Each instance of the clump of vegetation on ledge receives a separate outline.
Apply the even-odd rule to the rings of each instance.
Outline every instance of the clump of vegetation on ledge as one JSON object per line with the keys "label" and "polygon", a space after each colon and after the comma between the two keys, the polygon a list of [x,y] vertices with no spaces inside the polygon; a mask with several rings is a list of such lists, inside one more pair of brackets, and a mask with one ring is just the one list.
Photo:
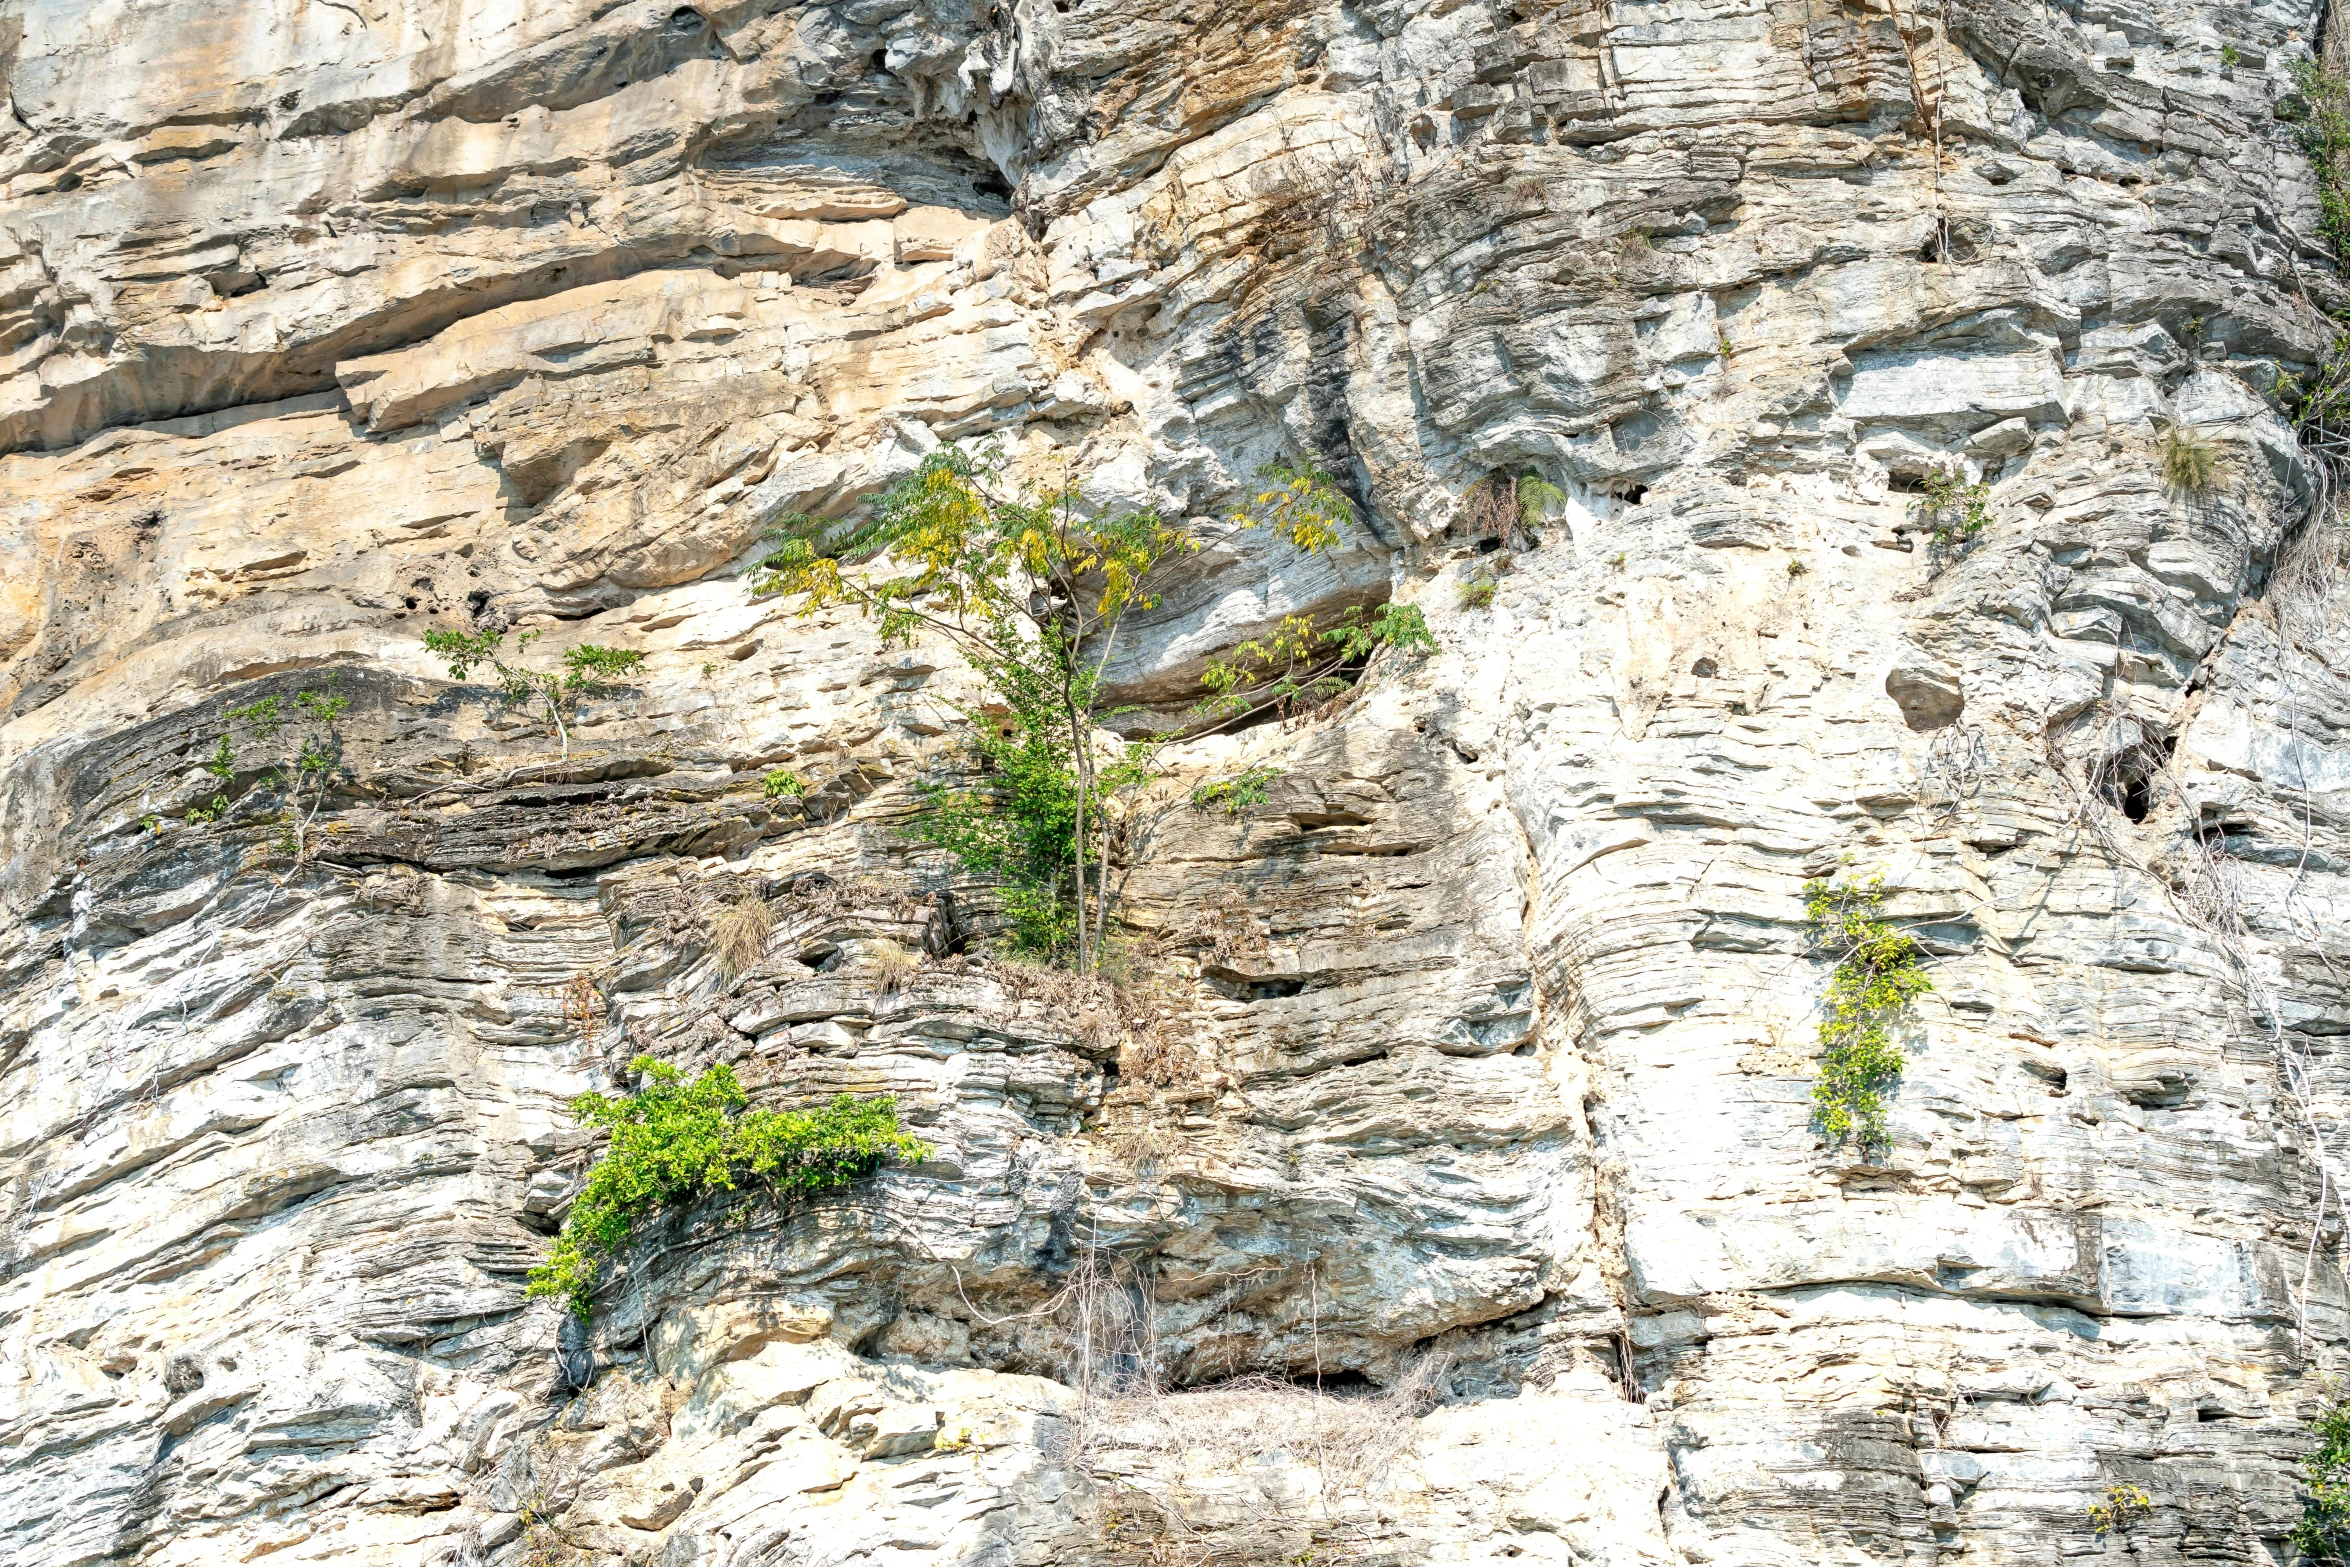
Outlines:
{"label": "clump of vegetation on ledge", "polygon": [[679,1068],[642,1055],[630,1064],[644,1086],[621,1098],[590,1092],[571,1101],[570,1112],[581,1124],[609,1131],[610,1143],[592,1168],[549,1257],[529,1273],[526,1296],[560,1298],[583,1320],[591,1314],[594,1285],[605,1260],[623,1251],[641,1224],[662,1209],[749,1184],[780,1198],[842,1186],[892,1160],[920,1161],[931,1149],[899,1130],[894,1098],[838,1096],[826,1105],[804,1111],[745,1110],[746,1097],[729,1066],[718,1063],[688,1083]]}
{"label": "clump of vegetation on ledge", "polygon": [[1345,670],[1366,662],[1375,652],[1421,653],[1436,650],[1437,644],[1418,606],[1389,603],[1373,613],[1352,605],[1325,623],[1310,615],[1286,616],[1269,636],[1243,642],[1228,655],[1212,660],[1202,678],[1210,693],[1194,709],[1231,723],[1272,709],[1285,722],[1302,713],[1309,713],[1351,688]]}
{"label": "clump of vegetation on ledge", "polygon": [[1980,481],[1968,483],[1962,474],[1946,468],[1936,468],[1924,479],[1924,497],[1919,506],[1921,517],[1931,526],[1934,545],[1946,549],[1965,546],[1981,535],[1990,526],[1989,485]]}
{"label": "clump of vegetation on ledge", "polygon": [[2199,497],[2214,488],[2225,475],[2226,461],[2217,443],[2174,425],[2165,429],[2158,443],[2158,461],[2165,488],[2176,496]]}
{"label": "clump of vegetation on ledge", "polygon": [[2277,118],[2295,124],[2297,141],[2309,163],[2318,191],[2320,213],[2319,228],[2339,257],[2350,253],[2350,185],[2342,165],[2342,154],[2350,148],[2350,90],[2341,79],[2325,71],[2315,57],[2300,61],[2293,67],[2296,90],[2276,105]]}
{"label": "clump of vegetation on ledge", "polygon": [[1498,469],[1470,487],[1462,496],[1460,514],[1469,536],[1481,539],[1527,541],[1536,535],[1551,509],[1566,504],[1567,492],[1530,471],[1514,477]]}
{"label": "clump of vegetation on ledge", "polygon": [[1192,791],[1191,802],[1195,809],[1203,811],[1220,804],[1228,815],[1235,815],[1265,801],[1270,783],[1282,774],[1282,768],[1260,762],[1236,773],[1201,783]]}
{"label": "clump of vegetation on ledge", "polygon": [[2129,1483],[2117,1483],[2109,1488],[2103,1499],[2091,1505],[2089,1515],[2092,1529],[2100,1539],[2113,1534],[2126,1534],[2138,1523],[2151,1516],[2153,1509],[2152,1498],[2141,1488]]}

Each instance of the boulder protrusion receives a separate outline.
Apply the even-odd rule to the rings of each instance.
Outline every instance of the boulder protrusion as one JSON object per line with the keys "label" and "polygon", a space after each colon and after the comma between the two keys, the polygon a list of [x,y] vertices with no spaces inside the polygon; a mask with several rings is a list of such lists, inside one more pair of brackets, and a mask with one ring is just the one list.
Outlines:
{"label": "boulder protrusion", "polygon": [[1958,720],[1966,703],[1958,677],[1931,664],[1913,651],[1898,658],[1886,678],[1885,691],[1898,704],[1911,731],[1922,733],[1937,731]]}

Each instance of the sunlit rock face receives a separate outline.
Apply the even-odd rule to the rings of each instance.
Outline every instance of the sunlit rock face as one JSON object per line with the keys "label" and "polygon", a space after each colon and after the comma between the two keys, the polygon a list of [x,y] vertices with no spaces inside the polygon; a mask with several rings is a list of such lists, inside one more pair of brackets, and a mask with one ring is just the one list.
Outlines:
{"label": "sunlit rock face", "polygon": [[[2115,1550],[2149,1563],[2285,1561],[2306,1418],[2343,1352],[2341,1036],[2350,1029],[2350,646],[2323,483],[2284,410],[2327,354],[2342,296],[2296,132],[2271,112],[2317,41],[2320,8],[1544,4],[1521,0],[866,0],[834,6],[586,0],[0,0],[0,1193],[0,1556],[28,1564],[1137,1564],[2029,1564]],[[988,895],[909,829],[930,783],[965,771],[974,681],[949,650],[747,589],[763,532],[792,513],[846,516],[945,441],[992,442],[1017,473],[1076,473],[1092,504],[1224,518],[1273,457],[1320,462],[1357,508],[1340,548],[1306,556],[1255,531],[1201,557],[1111,653],[1123,728],[1178,728],[1209,660],[1293,615],[1412,603],[1440,649],[1378,659],[1317,714],[1171,745],[1118,831],[1115,995],[987,959]],[[763,1106],[887,1091],[932,1155],[810,1202],[737,1196],[664,1216],[608,1277],[585,1327],[521,1293],[596,1151],[564,1107],[640,1055],[732,1068]],[[1822,986],[1802,885],[1873,880],[1929,960],[1881,1148],[1825,1138],[1813,1121]],[[425,631],[499,627],[646,652],[643,677],[552,733],[425,653]],[[289,847],[230,707],[330,690],[345,698],[339,778]],[[753,895],[776,915],[763,960],[730,966],[712,950],[718,912]],[[1232,810],[1191,793],[1254,767],[1265,796]],[[2101,1543],[2089,1509],[2142,1491]]]}

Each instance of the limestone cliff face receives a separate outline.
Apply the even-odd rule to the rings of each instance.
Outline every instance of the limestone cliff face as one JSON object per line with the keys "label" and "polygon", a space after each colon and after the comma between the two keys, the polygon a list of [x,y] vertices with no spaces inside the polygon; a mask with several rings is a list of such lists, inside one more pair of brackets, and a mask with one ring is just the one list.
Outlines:
{"label": "limestone cliff face", "polygon": [[[2350,1026],[2350,665],[2335,533],[2278,392],[2325,358],[2343,293],[2281,98],[2317,36],[2320,7],[1477,0],[105,0],[0,0],[0,1193],[0,1558],[21,1563],[1223,1564],[1231,1562],[1719,1564],[2284,1561],[2305,1417],[2345,1344],[2340,1050]],[[1208,658],[1287,614],[1393,599],[1422,606],[1442,651],[1377,661],[1334,713],[1179,746],[1122,836],[1126,1001],[967,953],[987,900],[904,830],[920,782],[957,768],[968,677],[943,650],[882,654],[860,622],[750,595],[738,571],[784,513],[845,514],[944,440],[992,438],[1020,463],[1072,462],[1098,501],[1216,516],[1271,456],[1314,453],[1359,503],[1346,548],[1303,559],[1250,535],[1161,610],[1115,671],[1127,699],[1179,714]],[[763,1104],[888,1090],[936,1155],[820,1201],[676,1214],[615,1273],[586,1332],[520,1295],[593,1151],[562,1107],[639,1052],[735,1067]],[[1882,1152],[1828,1145],[1810,1126],[1820,986],[1800,884],[1874,874],[1933,956]],[[344,769],[294,865],[254,793],[203,823],[228,707],[323,687],[346,694]],[[569,748],[451,681],[420,635],[481,625],[646,651],[641,687],[587,706]],[[733,974],[711,952],[713,908],[755,892],[779,915],[765,959]],[[1937,471],[1985,483],[1978,535],[1935,542],[1920,489]],[[1532,472],[1564,491],[1533,530],[1492,528],[1478,485]],[[1279,770],[1259,805],[1194,810],[1196,784],[1256,764]],[[2212,483],[2165,484],[2165,430],[2217,454]],[[2121,1484],[2152,1506],[2101,1542],[2088,1509]]]}

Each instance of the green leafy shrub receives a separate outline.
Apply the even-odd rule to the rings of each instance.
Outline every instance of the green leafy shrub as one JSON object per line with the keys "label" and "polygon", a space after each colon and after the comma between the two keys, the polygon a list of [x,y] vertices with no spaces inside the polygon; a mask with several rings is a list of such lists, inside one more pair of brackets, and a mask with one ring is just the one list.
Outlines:
{"label": "green leafy shrub", "polygon": [[1203,811],[1220,804],[1228,815],[1235,815],[1266,800],[1269,783],[1282,774],[1282,768],[1261,762],[1233,775],[1203,783],[1192,791],[1191,802],[1195,809]]}
{"label": "green leafy shrub", "polygon": [[[1009,720],[969,711],[971,742],[986,781],[980,788],[958,791],[926,786],[928,808],[911,824],[912,835],[948,851],[971,873],[995,882],[1014,948],[1034,958],[1055,959],[1071,956],[1079,941],[1079,902],[1069,894],[1079,844],[1097,866],[1107,854],[1108,822],[1100,809],[1080,823],[1078,770],[1049,690],[1009,678],[997,690],[1012,697]],[[1115,758],[1093,757],[1092,797],[1098,801],[1113,797],[1154,777],[1149,745],[1136,741]]]}
{"label": "green leafy shrub", "polygon": [[1820,1078],[1814,1089],[1814,1123],[1832,1144],[1853,1137],[1864,1148],[1885,1143],[1884,1095],[1900,1078],[1903,1060],[1891,1037],[1891,1026],[1931,984],[1923,969],[1917,944],[1880,917],[1884,895],[1880,876],[1854,881],[1815,880],[1804,883],[1805,908],[1814,951],[1835,963],[1823,997],[1818,1037],[1822,1051]]}
{"label": "green leafy shrub", "polygon": [[762,795],[768,799],[804,797],[808,789],[804,780],[789,770],[778,768],[765,773],[762,783]]}
{"label": "green leafy shrub", "polygon": [[2307,1427],[2319,1444],[2301,1463],[2307,1492],[2303,1499],[2303,1512],[2292,1533],[2290,1542],[2312,1563],[2339,1564],[2350,1561],[2350,1390],[2337,1381],[2324,1384],[2324,1402]]}
{"label": "green leafy shrub", "polygon": [[1967,483],[1960,472],[1940,467],[1926,476],[1920,514],[1931,526],[1933,543],[1945,548],[1970,542],[1987,529],[1991,520],[1988,483]]}
{"label": "green leafy shrub", "polygon": [[610,1132],[610,1143],[592,1168],[548,1259],[530,1271],[525,1297],[563,1299],[582,1320],[590,1316],[594,1286],[604,1261],[624,1250],[640,1224],[658,1211],[749,1183],[779,1198],[842,1186],[894,1159],[921,1160],[931,1150],[899,1130],[894,1099],[837,1096],[827,1105],[803,1111],[744,1110],[747,1100],[729,1066],[716,1064],[689,1083],[679,1068],[642,1055],[630,1064],[644,1084],[637,1093],[615,1098],[592,1092],[575,1097],[569,1108],[577,1122]]}
{"label": "green leafy shrub", "polygon": [[2332,339],[2325,357],[2305,377],[2288,372],[2280,373],[2275,390],[2279,403],[2291,413],[2297,435],[2321,434],[2350,422],[2350,336],[2337,335]]}
{"label": "green leafy shrub", "polygon": [[[565,650],[561,672],[537,670],[505,662],[500,651],[506,635],[504,628],[473,633],[443,629],[426,632],[423,642],[427,650],[447,660],[452,679],[467,680],[476,666],[487,664],[497,678],[497,696],[509,706],[536,707],[559,738],[562,756],[568,758],[569,722],[580,696],[608,694],[639,674],[645,653],[584,643]],[[514,650],[518,658],[544,635],[537,630],[518,633]]]}

